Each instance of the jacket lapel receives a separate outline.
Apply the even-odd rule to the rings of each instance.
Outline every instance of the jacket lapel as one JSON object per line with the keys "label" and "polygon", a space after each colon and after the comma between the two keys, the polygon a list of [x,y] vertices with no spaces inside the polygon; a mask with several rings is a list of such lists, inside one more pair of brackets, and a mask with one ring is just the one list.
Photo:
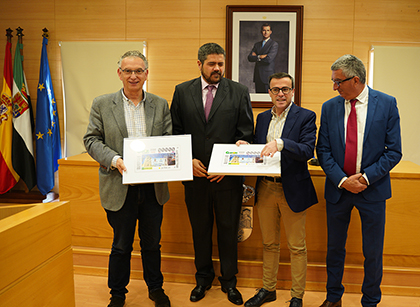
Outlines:
{"label": "jacket lapel", "polygon": [[116,123],[117,126],[120,131],[121,135],[125,138],[129,137],[128,136],[128,133],[125,118],[123,102],[123,99],[121,91],[120,91],[115,94],[115,95],[113,99],[113,103],[112,110]]}
{"label": "jacket lapel", "polygon": [[145,112],[146,130],[146,136],[151,136],[153,124],[154,123],[155,111],[155,107],[152,101],[146,93],[145,107],[144,105]]}
{"label": "jacket lapel", "polygon": [[374,116],[378,103],[377,95],[375,93],[370,87],[369,89],[369,95],[368,102],[367,115],[365,127],[364,137],[364,141],[365,141],[369,133],[370,129],[372,125],[372,121],[374,117]]}
{"label": "jacket lapel", "polygon": [[208,119],[210,120],[217,110],[222,103],[225,99],[228,93],[228,88],[224,78],[222,78],[216,92],[211,109],[209,114],[209,118]]}
{"label": "jacket lapel", "polygon": [[298,118],[299,108],[296,107],[296,105],[292,104],[287,115],[285,124],[284,125],[281,137],[283,137],[287,138],[292,130],[297,118]]}
{"label": "jacket lapel", "polygon": [[[337,113],[335,114],[336,118],[337,125],[336,126],[338,127],[339,135],[343,150],[345,150],[345,139],[344,130],[345,132],[344,126],[345,106],[345,102],[344,98],[340,97],[339,97],[337,102]],[[331,115],[334,116],[334,114]]]}
{"label": "jacket lapel", "polygon": [[201,79],[200,77],[196,79],[195,79],[193,83],[191,85],[190,90],[191,98],[195,107],[196,107],[197,111],[200,116],[200,117],[204,123],[206,122],[202,97],[202,90]]}

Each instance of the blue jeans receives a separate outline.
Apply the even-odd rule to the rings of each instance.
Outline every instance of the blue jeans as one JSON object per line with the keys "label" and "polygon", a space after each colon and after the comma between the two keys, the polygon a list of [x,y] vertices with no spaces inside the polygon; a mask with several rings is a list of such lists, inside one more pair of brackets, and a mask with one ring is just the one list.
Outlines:
{"label": "blue jeans", "polygon": [[150,291],[162,287],[163,281],[163,276],[161,272],[161,253],[160,249],[161,229],[163,214],[163,207],[157,202],[153,184],[142,184],[129,187],[124,205],[120,210],[115,212],[106,210],[108,221],[113,229],[114,236],[111,253],[109,259],[108,285],[111,290],[111,295],[125,298],[125,295],[128,291],[126,287],[129,283],[131,266],[130,264],[136,225],[138,220],[138,232],[140,240],[141,255],[143,270],[143,277]]}

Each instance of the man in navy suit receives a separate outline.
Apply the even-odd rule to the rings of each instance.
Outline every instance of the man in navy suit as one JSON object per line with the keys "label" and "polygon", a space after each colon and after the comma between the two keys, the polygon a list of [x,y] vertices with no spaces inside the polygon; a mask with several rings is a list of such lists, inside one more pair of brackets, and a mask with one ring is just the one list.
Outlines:
{"label": "man in navy suit", "polygon": [[[364,280],[362,286],[362,306],[367,307],[377,306],[381,299],[380,285],[382,277],[383,265],[382,261],[385,223],[385,202],[391,195],[390,177],[389,172],[400,160],[402,156],[401,148],[400,119],[395,98],[370,88],[365,84],[366,72],[363,62],[353,55],[344,55],[335,61],[331,67],[333,87],[340,95],[329,100],[323,104],[317,147],[317,153],[320,164],[326,174],[325,191],[328,233],[327,272],[328,276],[327,287],[327,296],[321,307],[342,307],[341,299],[344,289],[342,282],[346,252],[345,247],[351,212],[354,207],[359,211],[362,227],[364,263]],[[353,153],[349,153],[352,147],[346,140],[353,139],[351,124],[354,110],[356,127]],[[353,165],[348,163],[353,159]]]}
{"label": "man in navy suit", "polygon": [[[307,161],[313,157],[316,138],[316,116],[314,112],[295,105],[292,101],[294,93],[294,82],[293,77],[286,73],[277,73],[269,76],[269,93],[273,103],[273,108],[258,115],[253,143],[267,145],[262,149],[261,156],[272,156],[275,152],[279,151],[281,155],[281,175],[276,177],[258,177],[257,182],[256,206],[258,210],[263,242],[263,287],[251,298],[245,303],[245,307],[258,307],[264,303],[276,300],[276,289],[280,250],[280,219],[283,219],[291,261],[292,282],[290,307],[301,307],[306,283],[307,255],[305,236],[306,209],[317,203],[317,196],[308,170]],[[238,145],[247,142],[239,141]]]}
{"label": "man in navy suit", "polygon": [[237,261],[237,238],[243,191],[243,176],[228,176],[208,175],[207,170],[214,143],[222,143],[233,144],[239,139],[251,141],[254,127],[252,109],[248,89],[243,85],[223,77],[225,69],[225,50],[216,43],[207,43],[199,48],[197,65],[201,72],[201,76],[185,82],[176,86],[171,106],[171,111],[174,135],[183,134],[192,134],[193,177],[193,181],[183,182],[185,189],[185,198],[192,230],[195,255],[196,276],[196,287],[191,291],[190,300],[196,302],[204,298],[206,291],[211,288],[215,275],[212,259],[212,234],[215,219],[217,229],[217,237],[221,271],[220,282],[222,287],[222,291],[227,293],[229,301],[238,305],[243,305],[242,296],[236,287]]}
{"label": "man in navy suit", "polygon": [[254,73],[253,80],[255,84],[255,93],[267,93],[269,88],[269,84],[268,82],[269,76],[275,73],[275,60],[278,50],[278,43],[272,39],[270,37],[272,33],[271,27],[268,23],[264,23],[261,28],[261,33],[263,37],[262,41],[255,43],[248,57],[248,62],[255,62]]}

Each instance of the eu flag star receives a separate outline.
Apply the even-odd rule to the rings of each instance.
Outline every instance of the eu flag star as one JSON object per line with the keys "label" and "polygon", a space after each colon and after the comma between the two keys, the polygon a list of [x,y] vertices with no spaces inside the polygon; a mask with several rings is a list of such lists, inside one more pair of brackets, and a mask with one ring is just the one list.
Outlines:
{"label": "eu flag star", "polygon": [[43,139],[44,133],[43,135],[40,131],[37,135],[36,133],[37,139]]}
{"label": "eu flag star", "polygon": [[39,84],[38,88],[41,92],[44,88],[45,90],[44,84]]}

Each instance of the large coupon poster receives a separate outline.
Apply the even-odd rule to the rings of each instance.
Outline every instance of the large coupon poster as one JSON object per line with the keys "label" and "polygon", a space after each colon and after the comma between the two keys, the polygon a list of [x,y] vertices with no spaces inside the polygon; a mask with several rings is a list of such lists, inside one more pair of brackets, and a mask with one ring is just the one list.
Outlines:
{"label": "large coupon poster", "polygon": [[148,183],[157,182],[193,180],[192,169],[191,135],[178,135],[176,136],[167,136],[136,138],[128,138],[124,139],[124,160],[127,170],[123,175],[123,184]]}
{"label": "large coupon poster", "polygon": [[266,157],[268,156],[261,157],[261,152],[265,145],[266,144],[251,144],[238,146],[234,144],[214,144],[208,171],[209,174],[214,175],[244,175],[265,176],[263,175],[272,176],[280,176],[280,152],[278,152],[272,157]]}

